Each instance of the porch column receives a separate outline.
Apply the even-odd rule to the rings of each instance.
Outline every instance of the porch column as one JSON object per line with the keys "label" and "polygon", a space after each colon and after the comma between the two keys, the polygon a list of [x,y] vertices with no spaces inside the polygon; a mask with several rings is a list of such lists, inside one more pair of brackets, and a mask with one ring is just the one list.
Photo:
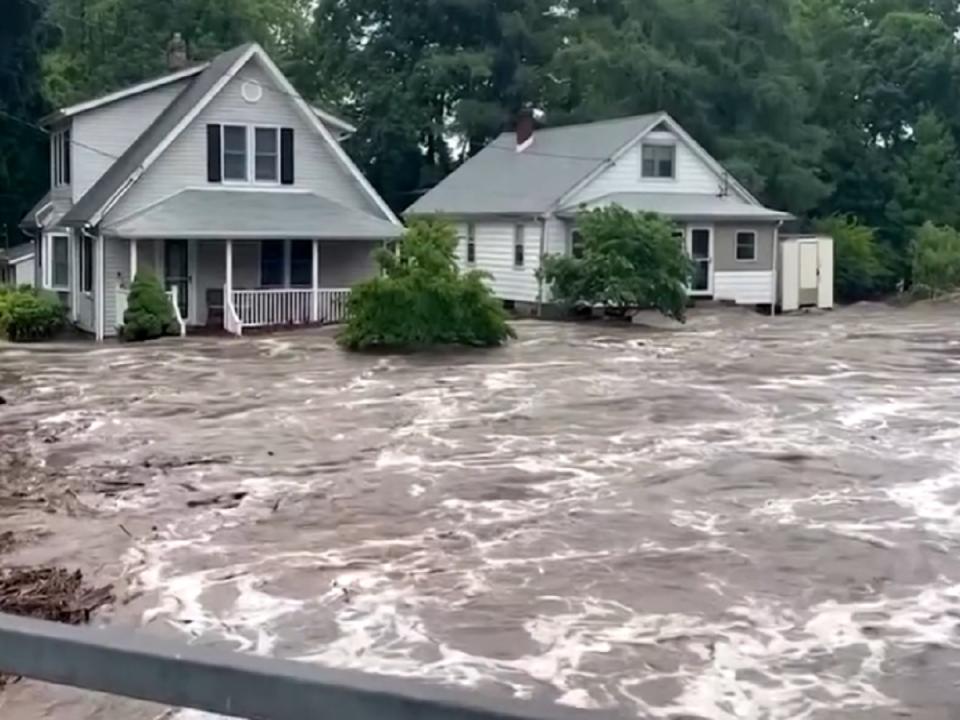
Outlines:
{"label": "porch column", "polygon": [[225,246],[225,290],[224,305],[232,299],[233,281],[233,254],[232,239],[227,239]]}
{"label": "porch column", "polygon": [[315,239],[312,242],[312,270],[311,274],[312,290],[311,317],[311,322],[316,323],[319,319],[319,240]]}
{"label": "porch column", "polygon": [[136,276],[138,264],[138,246],[136,237],[129,240],[130,263],[129,282],[132,283]]}

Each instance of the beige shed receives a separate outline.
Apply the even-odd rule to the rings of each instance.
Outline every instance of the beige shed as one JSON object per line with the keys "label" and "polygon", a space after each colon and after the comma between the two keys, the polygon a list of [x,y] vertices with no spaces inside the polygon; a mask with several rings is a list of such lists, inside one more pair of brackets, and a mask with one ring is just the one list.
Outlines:
{"label": "beige shed", "polygon": [[794,311],[804,307],[832,308],[834,303],[834,252],[833,239],[825,236],[794,236],[786,235],[781,237],[778,268],[779,280],[779,303],[783,312]]}

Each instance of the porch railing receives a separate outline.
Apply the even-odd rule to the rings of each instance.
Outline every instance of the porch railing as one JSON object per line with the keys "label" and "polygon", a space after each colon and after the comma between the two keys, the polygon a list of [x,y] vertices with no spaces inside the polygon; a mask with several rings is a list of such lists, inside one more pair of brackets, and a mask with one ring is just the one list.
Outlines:
{"label": "porch railing", "polygon": [[225,292],[224,327],[230,332],[239,335],[244,327],[261,327],[295,325],[310,323],[330,324],[340,322],[345,318],[350,289],[340,288],[304,289],[299,288],[284,288],[280,289],[234,290],[230,293]]}
{"label": "porch railing", "polygon": [[124,314],[128,307],[128,302],[129,290],[124,287],[117,287],[115,294],[116,325],[119,327],[123,325],[124,321]]}
{"label": "porch railing", "polygon": [[173,310],[175,319],[179,327],[179,333],[181,337],[186,336],[186,323],[181,313],[178,298],[178,286],[173,284],[167,294]]}

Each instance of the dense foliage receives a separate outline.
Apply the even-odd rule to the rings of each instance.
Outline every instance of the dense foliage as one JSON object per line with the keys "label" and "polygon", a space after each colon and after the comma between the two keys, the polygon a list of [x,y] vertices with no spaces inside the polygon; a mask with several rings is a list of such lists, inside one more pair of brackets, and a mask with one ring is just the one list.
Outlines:
{"label": "dense foliage", "polygon": [[65,308],[57,296],[53,293],[24,286],[19,288],[0,287],[0,333],[15,342],[25,342],[50,338],[65,325]]}
{"label": "dense foliage", "polygon": [[920,295],[934,298],[960,288],[960,233],[954,228],[947,226],[936,226],[931,223],[926,223],[918,230],[912,249],[912,267],[915,292]]}
{"label": "dense foliage", "polygon": [[619,311],[635,308],[651,308],[680,321],[684,321],[691,267],[683,246],[674,235],[676,227],[668,218],[651,213],[633,213],[619,206],[614,206],[582,212],[577,217],[576,228],[582,239],[581,257],[553,256],[544,259],[543,279],[550,287],[552,299],[564,306],[601,306]]}
{"label": "dense foliage", "polygon": [[[33,120],[42,112],[41,86],[50,105],[104,92],[163,71],[165,45],[174,31],[181,31],[195,60],[250,38],[263,43],[305,96],[346,113],[360,128],[347,147],[376,187],[396,210],[404,208],[510,123],[524,103],[536,107],[547,125],[665,109],[769,206],[794,212],[807,229],[818,219],[845,215],[874,230],[878,253],[890,262],[884,291],[911,275],[911,240],[921,224],[960,225],[958,142],[960,138],[960,11],[953,0],[434,0],[13,0],[0,35],[0,109]],[[46,145],[41,133],[0,119],[0,194],[7,224],[34,203],[48,176],[46,165],[35,160]]]}
{"label": "dense foliage", "polygon": [[382,272],[380,276],[354,286],[349,300],[347,322],[338,339],[344,347],[354,350],[377,348],[398,349],[414,349],[445,344],[476,346],[496,346],[514,336],[501,305],[491,294],[480,272],[459,273],[455,256],[457,240],[455,231],[450,225],[437,221],[419,221],[412,224],[394,251],[381,249],[376,257]]}
{"label": "dense foliage", "polygon": [[161,283],[157,277],[148,272],[139,272],[131,284],[128,299],[128,306],[124,314],[121,335],[124,340],[140,341],[158,338],[164,335],[173,335],[179,332],[171,303]]}
{"label": "dense foliage", "polygon": [[834,239],[834,277],[836,298],[843,303],[878,296],[891,286],[892,272],[883,258],[884,248],[877,243],[875,229],[859,224],[854,218],[847,216],[833,216],[817,223],[817,231]]}

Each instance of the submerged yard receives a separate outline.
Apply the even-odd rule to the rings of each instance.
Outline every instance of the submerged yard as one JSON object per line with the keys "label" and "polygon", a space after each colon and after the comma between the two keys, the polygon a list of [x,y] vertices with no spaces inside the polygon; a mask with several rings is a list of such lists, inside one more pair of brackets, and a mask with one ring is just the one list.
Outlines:
{"label": "submerged yard", "polygon": [[[525,322],[517,326],[520,339],[502,350],[390,357],[350,356],[337,349],[328,330],[233,340],[194,338],[137,346],[77,344],[0,347],[0,516],[0,528],[15,540],[0,562],[78,566],[96,583],[114,582],[119,603],[99,619],[239,649],[590,707],[617,707],[636,716],[708,718],[944,718],[960,713],[956,681],[960,644],[960,341],[953,309],[859,307],[821,315],[769,318],[733,311],[698,313],[684,330]],[[0,693],[3,718],[156,718],[163,708],[24,681]]]}

